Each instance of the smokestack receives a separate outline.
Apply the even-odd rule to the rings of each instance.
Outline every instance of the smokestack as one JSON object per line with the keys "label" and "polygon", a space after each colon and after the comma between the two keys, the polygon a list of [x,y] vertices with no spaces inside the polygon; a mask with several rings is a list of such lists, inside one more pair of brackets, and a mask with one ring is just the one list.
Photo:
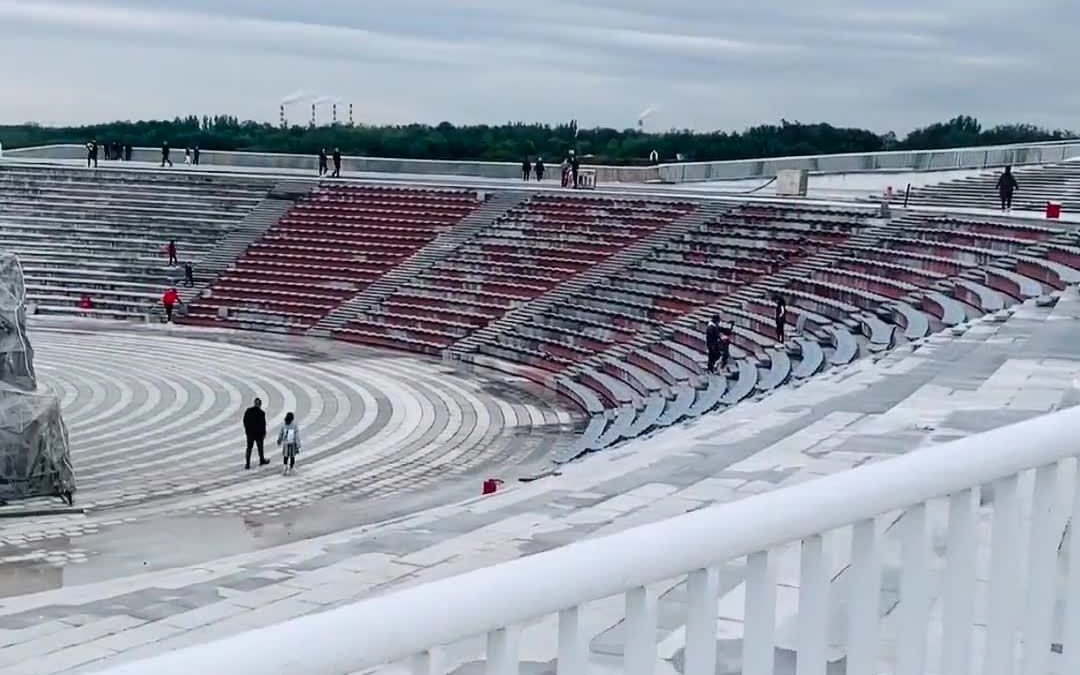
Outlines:
{"label": "smokestack", "polygon": [[332,125],[337,127],[337,104],[336,102],[332,104]]}
{"label": "smokestack", "polygon": [[311,127],[315,128],[316,124],[316,104],[313,103],[312,106]]}
{"label": "smokestack", "polygon": [[350,127],[354,125],[353,110],[353,105],[351,102],[349,105],[349,125]]}
{"label": "smokestack", "polygon": [[283,103],[280,107],[279,115],[280,123],[281,128],[287,128],[287,124],[285,114],[285,107]]}

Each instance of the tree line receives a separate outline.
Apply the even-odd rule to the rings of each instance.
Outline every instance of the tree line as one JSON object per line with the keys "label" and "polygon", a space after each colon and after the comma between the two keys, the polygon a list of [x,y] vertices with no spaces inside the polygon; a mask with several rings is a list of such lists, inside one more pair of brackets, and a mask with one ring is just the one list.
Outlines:
{"label": "tree line", "polygon": [[628,165],[647,164],[654,151],[661,161],[703,161],[892,150],[915,150],[1055,140],[1076,137],[1071,131],[1052,130],[1028,124],[1009,124],[985,128],[972,116],[962,116],[914,130],[901,139],[891,132],[880,134],[864,129],[836,127],[823,123],[782,122],[751,127],[741,132],[673,130],[657,133],[636,129],[591,128],[579,130],[575,122],[557,125],[516,123],[458,126],[449,123],[370,126],[281,127],[224,115],[198,117],[193,115],[168,121],[121,121],[76,127],[47,127],[32,123],[0,127],[0,144],[7,148],[70,143],[83,144],[95,138],[99,143],[118,142],[139,147],[157,147],[167,140],[175,149],[198,145],[203,150],[218,150],[316,154],[320,148],[339,149],[346,155],[450,160],[515,161],[541,156],[550,161],[558,161],[572,149],[591,162]]}

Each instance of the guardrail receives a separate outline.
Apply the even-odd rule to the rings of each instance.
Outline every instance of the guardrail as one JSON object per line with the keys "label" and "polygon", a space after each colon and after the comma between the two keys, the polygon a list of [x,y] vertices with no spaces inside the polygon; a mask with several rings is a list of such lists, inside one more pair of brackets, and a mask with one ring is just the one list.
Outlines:
{"label": "guardrail", "polygon": [[[688,163],[669,163],[646,167],[582,165],[595,173],[597,184],[624,183],[678,183],[775,177],[778,171],[785,169],[804,169],[816,173],[850,173],[880,171],[922,171],[987,168],[996,166],[1053,163],[1080,156],[1080,140],[957,149],[861,153]],[[349,156],[343,158],[343,171],[360,172],[463,176],[494,180],[520,180],[521,170],[519,163],[403,159]],[[317,159],[313,156],[273,153],[240,152],[204,150],[200,153],[202,163],[215,166],[299,170],[317,173]],[[4,150],[6,157],[54,160],[85,160],[85,146],[65,144]],[[160,162],[160,148],[135,148],[132,160],[144,162]],[[182,149],[173,149],[173,161],[182,160]]]}
{"label": "guardrail", "polygon": [[[582,627],[589,602],[622,595],[626,604],[624,671],[630,675],[652,675],[657,661],[657,582],[686,578],[685,675],[715,675],[717,653],[718,566],[741,559],[747,560],[742,675],[773,675],[776,640],[776,551],[792,542],[801,545],[796,647],[798,675],[825,675],[831,616],[844,609],[847,675],[876,675],[885,650],[881,638],[882,565],[888,536],[900,532],[900,604],[889,615],[896,618],[895,673],[968,675],[980,660],[982,675],[1012,675],[1017,656],[1025,675],[1047,675],[1052,657],[1062,659],[1054,673],[1080,673],[1080,537],[1069,535],[1062,656],[1052,655],[1060,533],[1068,518],[1080,519],[1075,455],[1079,452],[1080,408],[1074,408],[871,465],[572,545],[243,634],[106,670],[109,675],[269,675],[274,674],[341,675],[407,659],[413,675],[441,675],[434,649],[486,635],[486,672],[490,675],[517,675],[519,668],[518,644],[523,625],[533,632],[548,627],[533,622],[555,616],[559,675],[586,675],[589,644]],[[992,511],[992,541],[983,658],[973,659],[980,508]],[[927,646],[934,586],[943,589],[941,665],[928,663]],[[826,542],[850,533],[851,563],[841,572],[848,577],[830,590],[833,567]],[[930,553],[944,545],[946,562],[943,572],[934,571]],[[937,533],[939,507],[949,512]],[[841,608],[829,608],[842,591]]]}
{"label": "guardrail", "polygon": [[778,171],[786,169],[803,169],[815,173],[850,173],[880,171],[924,171],[966,169],[980,169],[997,166],[1053,163],[1080,156],[1080,141],[1070,141],[958,149],[863,153],[692,163],[666,164],[659,166],[660,180],[667,183],[676,183],[776,177]]}

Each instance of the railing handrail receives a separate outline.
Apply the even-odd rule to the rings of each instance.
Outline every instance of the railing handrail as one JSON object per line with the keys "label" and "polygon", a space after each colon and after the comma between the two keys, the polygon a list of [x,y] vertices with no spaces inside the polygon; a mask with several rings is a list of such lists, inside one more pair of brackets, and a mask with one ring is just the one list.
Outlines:
{"label": "railing handrail", "polygon": [[450,644],[684,574],[939,498],[1077,455],[1076,437],[1080,431],[1080,408],[1073,408],[948,443],[929,447],[896,458],[549,551],[260,629],[256,636],[243,634],[103,671],[112,675],[177,675],[227,673],[242,675],[302,672],[311,675],[346,673],[395,661],[440,645]]}

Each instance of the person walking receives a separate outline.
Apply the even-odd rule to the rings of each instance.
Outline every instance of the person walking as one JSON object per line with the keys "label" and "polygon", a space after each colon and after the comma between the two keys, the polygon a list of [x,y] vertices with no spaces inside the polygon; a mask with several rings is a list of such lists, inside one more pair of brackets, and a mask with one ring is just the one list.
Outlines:
{"label": "person walking", "polygon": [[708,373],[715,374],[715,369],[717,361],[721,359],[721,332],[720,319],[719,315],[713,315],[706,328],[706,343],[708,359],[706,369]]}
{"label": "person walking", "polygon": [[785,341],[785,329],[787,309],[785,300],[781,295],[777,294],[774,299],[775,304],[774,311],[775,326],[778,342],[781,346]]}
{"label": "person walking", "polygon": [[87,168],[93,167],[97,168],[97,144],[95,139],[86,144],[87,154]]}
{"label": "person walking", "polygon": [[1018,188],[1018,183],[1011,171],[1011,166],[1006,166],[1002,175],[998,177],[997,187],[1001,203],[1001,211],[1010,211],[1012,206],[1013,194]]}
{"label": "person walking", "polygon": [[173,163],[170,158],[170,149],[168,141],[166,141],[162,144],[161,153],[161,166],[162,168],[166,166],[166,163],[169,167],[173,167]]}
{"label": "person walking", "polygon": [[283,425],[279,432],[277,440],[277,445],[282,448],[284,470],[283,474],[287,475],[292,472],[295,466],[295,457],[299,453],[301,448],[300,431],[298,426],[295,421],[295,417],[293,412],[288,412],[285,417]]}
{"label": "person walking", "polygon": [[190,166],[192,162],[191,151],[191,147],[185,147],[185,156],[184,161],[185,165]]}
{"label": "person walking", "polygon": [[264,453],[264,442],[266,434],[266,419],[265,414],[261,407],[262,403],[261,399],[255,398],[252,406],[246,410],[243,416],[243,423],[246,439],[246,453],[245,470],[251,470],[251,459],[253,446],[257,448],[260,467],[269,464],[270,460],[266,459]]}
{"label": "person walking", "polygon": [[318,155],[318,172],[320,177],[324,176],[328,171],[328,160],[326,148],[320,148]]}
{"label": "person walking", "polygon": [[193,163],[196,167],[200,165],[200,147],[196,144],[193,150]]}
{"label": "person walking", "polygon": [[334,169],[332,177],[336,178],[340,177],[341,166],[342,160],[342,156],[339,148],[335,148],[332,154],[332,158]]}
{"label": "person walking", "polygon": [[535,166],[534,174],[538,182],[541,182],[543,179],[545,171],[545,166],[543,162],[542,157],[538,157]]}
{"label": "person walking", "polygon": [[522,163],[521,169],[522,171],[522,178],[523,182],[527,182],[531,180],[532,169],[532,165],[530,160],[527,156]]}
{"label": "person walking", "polygon": [[166,249],[168,256],[168,266],[174,266],[178,264],[177,251],[177,246],[175,240],[170,240],[166,247]]}
{"label": "person walking", "polygon": [[189,261],[184,263],[184,282],[186,287],[190,288],[194,287],[193,264]]}
{"label": "person walking", "polygon": [[181,304],[181,302],[179,294],[175,288],[169,288],[163,295],[162,300],[162,304],[165,310],[167,323],[172,323],[174,307],[177,305]]}

